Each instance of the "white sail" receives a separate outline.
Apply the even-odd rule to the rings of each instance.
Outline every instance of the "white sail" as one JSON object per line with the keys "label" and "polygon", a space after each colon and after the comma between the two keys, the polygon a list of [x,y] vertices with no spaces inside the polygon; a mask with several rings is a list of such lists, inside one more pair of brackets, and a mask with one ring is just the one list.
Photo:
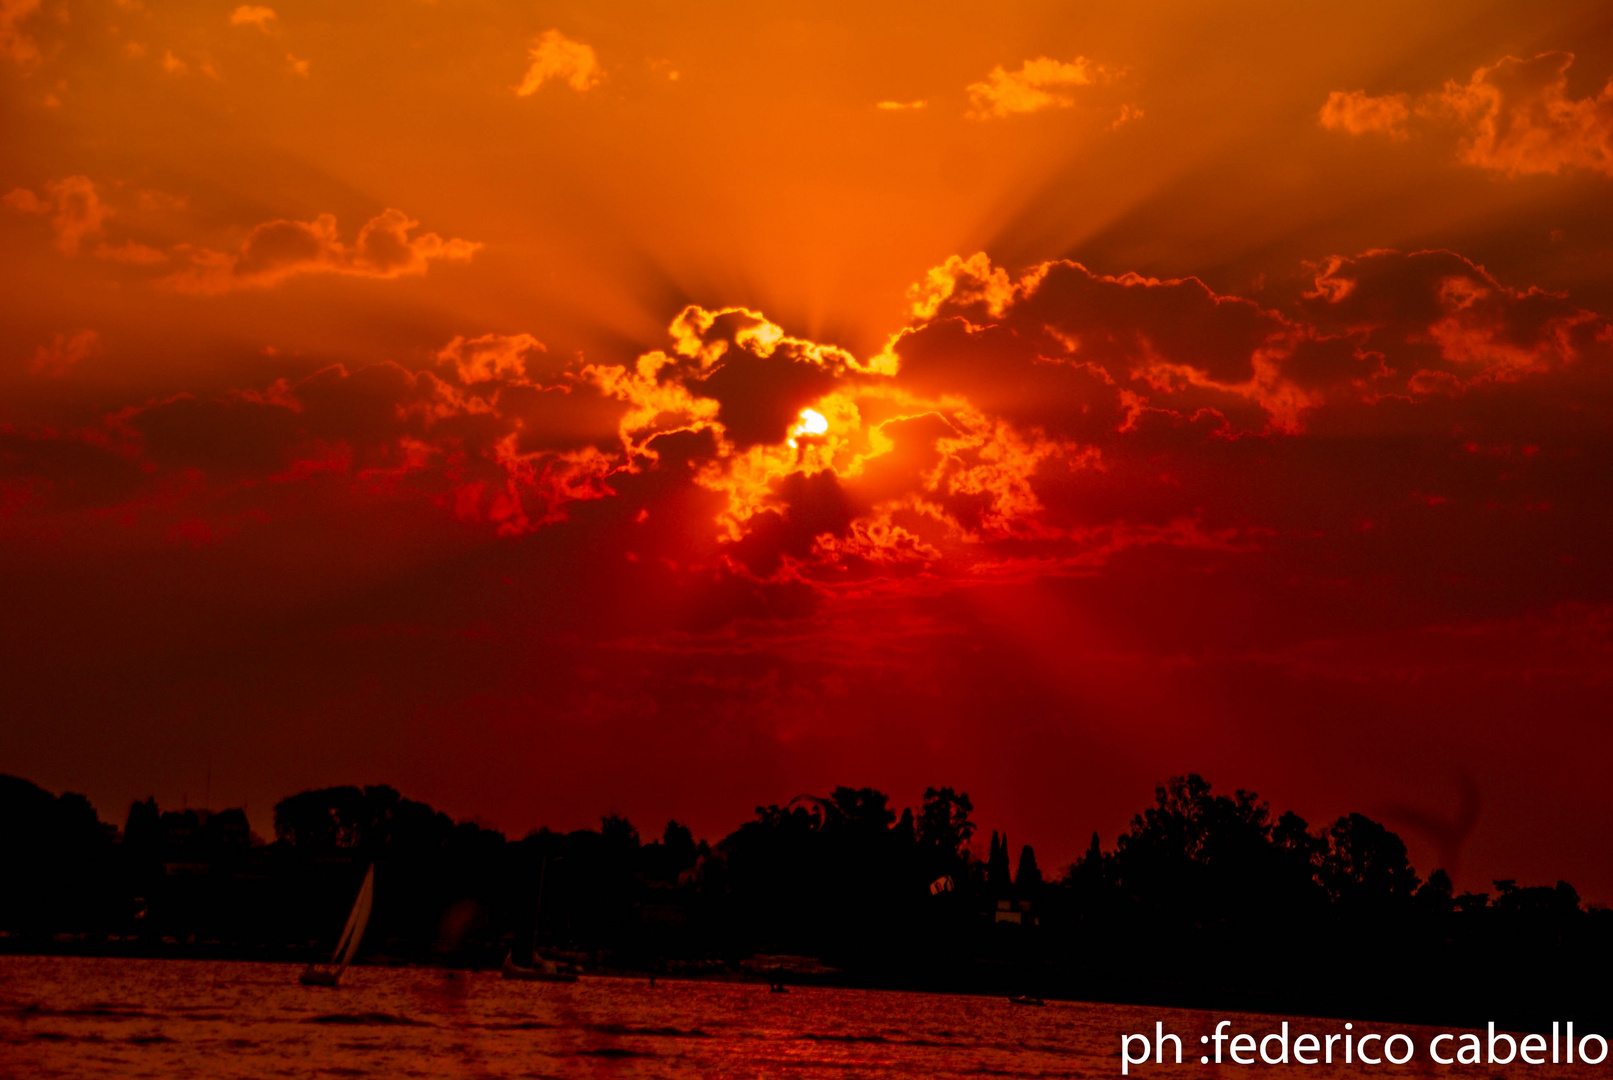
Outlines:
{"label": "white sail", "polygon": [[331,963],[344,968],[349,965],[356,954],[363,936],[372,907],[374,887],[374,863],[369,867],[332,956]]}
{"label": "white sail", "polygon": [[299,978],[303,985],[335,988],[341,974],[354,958],[364,935],[373,902],[374,884],[374,863],[367,870],[358,894],[341,933],[329,964],[311,963]]}

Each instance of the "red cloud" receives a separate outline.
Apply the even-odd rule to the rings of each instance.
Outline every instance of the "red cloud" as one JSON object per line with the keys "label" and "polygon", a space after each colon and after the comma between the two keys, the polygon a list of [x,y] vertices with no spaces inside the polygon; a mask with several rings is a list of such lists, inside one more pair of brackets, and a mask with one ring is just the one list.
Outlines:
{"label": "red cloud", "polygon": [[97,332],[88,328],[71,333],[56,333],[50,342],[38,347],[29,362],[29,371],[35,374],[58,376],[66,375],[80,362],[96,352],[100,347],[100,340]]}
{"label": "red cloud", "polygon": [[1407,136],[1404,126],[1410,116],[1407,95],[1397,94],[1375,97],[1359,91],[1332,91],[1321,109],[1318,118],[1324,128],[1357,135],[1369,132],[1382,132],[1400,140]]}
{"label": "red cloud", "polygon": [[1535,288],[1515,289],[1499,283],[1483,268],[1450,252],[1430,251],[1407,254],[1377,250],[1352,259],[1330,258],[1317,269],[1314,290],[1305,293],[1300,308],[1321,331],[1360,337],[1362,348],[1381,358],[1379,373],[1362,388],[1375,395],[1461,391],[1483,382],[1512,380],[1560,367],[1599,348],[1596,338],[1607,324],[1592,313],[1576,307],[1563,296]]}
{"label": "red cloud", "polygon": [[[1606,369],[1608,324],[1553,293],[1511,287],[1451,252],[1373,252],[1312,267],[1309,285],[1271,307],[1215,292],[1196,280],[1099,275],[1074,262],[1046,263],[1014,277],[981,256],[948,260],[914,294],[914,321],[871,359],[790,335],[754,311],[687,308],[671,322],[669,346],[622,365],[574,362],[545,377],[532,370],[544,347],[528,334],[456,337],[439,351],[437,370],[410,371],[393,363],[329,369],[257,390],[207,397],[185,395],[125,410],[109,421],[101,441],[144,468],[151,484],[238,503],[271,486],[316,484],[437,506],[441,514],[509,536],[537,533],[596,503],[601,551],[762,582],[858,591],[924,578],[957,580],[1093,570],[1136,550],[1270,551],[1318,529],[1356,542],[1384,524],[1436,506],[1562,504],[1502,485],[1462,445],[1551,445],[1554,416],[1583,402],[1564,388]],[[1448,465],[1416,473],[1378,463],[1364,473],[1339,454],[1342,438],[1374,441],[1387,424]],[[1528,402],[1526,434],[1491,425],[1497,396]],[[1313,510],[1286,478],[1303,476],[1332,494]],[[179,512],[161,501],[141,513]]]}
{"label": "red cloud", "polygon": [[40,58],[39,46],[21,26],[40,10],[40,0],[0,0],[0,51],[18,63],[30,63]]}
{"label": "red cloud", "polygon": [[526,374],[526,357],[532,353],[545,351],[544,345],[529,334],[505,335],[490,334],[470,339],[455,337],[437,354],[440,361],[453,364],[461,381],[467,384],[505,379],[522,380]]}
{"label": "red cloud", "polygon": [[50,215],[57,248],[65,255],[77,255],[83,237],[101,232],[103,221],[113,213],[100,199],[95,184],[85,176],[78,175],[47,183],[44,188],[49,198],[41,199],[29,189],[17,188],[4,196],[4,201],[16,210],[29,214]]}
{"label": "red cloud", "polygon": [[1490,67],[1478,69],[1466,85],[1450,82],[1429,104],[1453,114],[1463,131],[1458,157],[1465,163],[1510,174],[1556,173],[1565,168],[1586,168],[1613,177],[1613,78],[1596,97],[1573,99],[1567,96],[1567,71],[1574,59],[1573,53],[1555,51],[1525,61],[1509,56]]}

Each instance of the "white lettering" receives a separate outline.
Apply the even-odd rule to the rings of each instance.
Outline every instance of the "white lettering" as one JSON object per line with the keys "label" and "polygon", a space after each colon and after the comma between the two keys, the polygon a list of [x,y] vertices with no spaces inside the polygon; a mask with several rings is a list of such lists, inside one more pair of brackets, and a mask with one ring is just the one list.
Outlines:
{"label": "white lettering", "polygon": [[[1516,1041],[1510,1035],[1503,1033],[1498,1036],[1495,1030],[1495,1025],[1492,1020],[1488,1026],[1487,1061],[1491,1064],[1506,1064],[1511,1062],[1517,1055]],[[1498,1038],[1506,1042],[1508,1049],[1508,1056],[1504,1059],[1496,1057],[1496,1045]]]}
{"label": "white lettering", "polygon": [[[1285,1020],[1281,1026],[1281,1032],[1269,1034],[1261,1039],[1259,1048],[1260,1058],[1268,1064],[1288,1064],[1288,1053],[1289,1023]],[[1279,1040],[1281,1051],[1278,1057],[1267,1056],[1266,1045],[1273,1040]]]}
{"label": "white lettering", "polygon": [[[1122,1075],[1129,1075],[1129,1065],[1134,1064],[1140,1064],[1149,1062],[1149,1040],[1146,1034],[1127,1034],[1122,1036]],[[1142,1053],[1139,1058],[1130,1058],[1129,1046],[1132,1039],[1141,1042]]]}
{"label": "white lettering", "polygon": [[1163,1023],[1156,1020],[1155,1055],[1155,1062],[1163,1064],[1163,1044],[1167,1039],[1175,1042],[1176,1064],[1181,1064],[1182,1058],[1182,1044],[1179,1036],[1174,1034],[1166,1035],[1163,1031]]}

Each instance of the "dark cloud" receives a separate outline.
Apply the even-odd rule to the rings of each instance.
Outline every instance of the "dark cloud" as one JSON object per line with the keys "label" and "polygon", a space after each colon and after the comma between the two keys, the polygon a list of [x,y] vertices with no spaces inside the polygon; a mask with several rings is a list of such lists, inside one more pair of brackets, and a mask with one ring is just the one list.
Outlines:
{"label": "dark cloud", "polygon": [[211,474],[261,477],[285,470],[300,439],[297,413],[287,404],[238,395],[216,400],[203,400],[186,395],[132,412],[126,423],[141,436],[146,457],[159,468],[173,470],[197,469]]}
{"label": "dark cloud", "polygon": [[321,214],[312,221],[275,220],[259,224],[250,231],[237,251],[225,252],[182,245],[179,250],[190,258],[191,266],[163,280],[173,289],[186,293],[213,294],[245,289],[270,287],[300,275],[329,274],[386,279],[426,273],[430,262],[440,259],[458,261],[469,260],[482,244],[457,238],[445,240],[436,233],[409,235],[420,224],[399,210],[388,208],[362,225],[352,245],[342,242],[335,215]]}
{"label": "dark cloud", "polygon": [[[434,368],[412,371],[393,363],[325,368],[303,378],[209,398],[186,395],[124,410],[99,435],[29,436],[32,444],[69,448],[97,440],[140,466],[154,491],[170,473],[195,476],[214,488],[321,477],[371,491],[413,491],[454,516],[514,536],[564,520],[582,501],[612,500],[622,520],[678,517],[676,563],[781,580],[803,574],[825,588],[885,572],[904,579],[919,565],[945,576],[970,576],[1031,550],[1049,567],[1098,565],[1129,543],[1301,550],[1319,530],[1339,552],[1363,546],[1373,529],[1427,530],[1458,516],[1520,514],[1547,532],[1565,513],[1595,514],[1577,476],[1605,455],[1609,324],[1553,292],[1509,286],[1452,252],[1375,252],[1323,261],[1275,308],[1216,294],[1197,281],[1100,276],[1073,262],[1046,263],[1016,280],[978,256],[939,267],[915,296],[915,321],[871,361],[789,335],[752,311],[687,309],[672,323],[672,350],[647,354],[633,367],[575,363],[538,382],[526,370],[543,345],[527,335],[453,339]],[[601,541],[619,547],[646,529]]]}
{"label": "dark cloud", "polygon": [[29,510],[75,510],[87,507],[100,507],[130,498],[140,489],[143,475],[137,462],[98,439],[65,437],[53,432],[20,433],[0,427],[0,506],[0,520],[22,516]]}

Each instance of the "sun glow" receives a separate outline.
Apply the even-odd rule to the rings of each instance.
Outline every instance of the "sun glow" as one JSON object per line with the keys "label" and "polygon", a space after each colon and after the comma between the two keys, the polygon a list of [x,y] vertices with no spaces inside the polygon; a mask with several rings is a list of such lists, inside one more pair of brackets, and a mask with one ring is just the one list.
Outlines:
{"label": "sun glow", "polygon": [[828,432],[828,422],[825,416],[815,410],[808,408],[802,410],[799,415],[799,422],[789,430],[788,445],[792,448],[798,447],[798,437],[804,435],[820,436]]}

